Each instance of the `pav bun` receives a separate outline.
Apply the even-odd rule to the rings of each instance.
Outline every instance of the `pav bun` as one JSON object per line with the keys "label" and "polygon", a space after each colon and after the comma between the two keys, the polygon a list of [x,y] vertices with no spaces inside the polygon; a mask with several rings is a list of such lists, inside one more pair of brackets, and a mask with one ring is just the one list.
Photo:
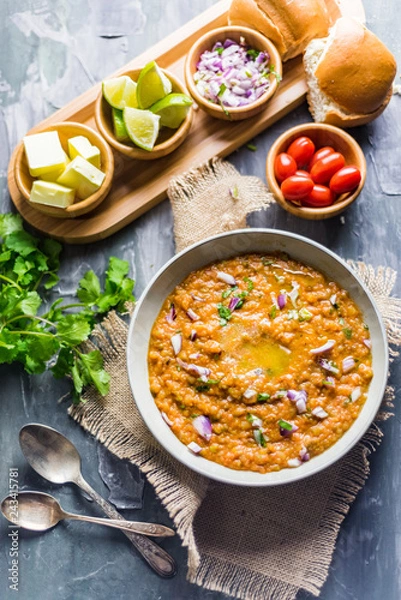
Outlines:
{"label": "pav bun", "polygon": [[301,54],[311,39],[327,36],[331,23],[329,14],[324,0],[233,0],[228,13],[228,21],[230,25],[240,25],[250,27],[259,31],[271,40],[275,45],[284,61]]}
{"label": "pav bun", "polygon": [[308,89],[307,99],[310,111],[315,121],[327,123],[342,127],[351,127],[366,124],[380,115],[390,101],[392,94],[392,85],[396,72],[396,60],[380,39],[355,19],[350,17],[343,17],[338,19],[326,38],[311,40],[304,53],[304,64]]}

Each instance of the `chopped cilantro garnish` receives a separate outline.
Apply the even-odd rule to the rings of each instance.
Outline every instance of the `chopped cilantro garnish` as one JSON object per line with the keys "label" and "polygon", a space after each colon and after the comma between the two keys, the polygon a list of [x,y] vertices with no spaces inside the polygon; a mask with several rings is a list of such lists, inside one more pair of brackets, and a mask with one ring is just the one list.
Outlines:
{"label": "chopped cilantro garnish", "polygon": [[299,318],[299,314],[297,310],[289,310],[287,314],[287,318],[288,320],[292,320],[292,319],[296,320]]}
{"label": "chopped cilantro garnish", "polygon": [[257,396],[257,402],[262,402],[260,403],[267,402],[270,398],[270,394],[266,393],[259,393]]}
{"label": "chopped cilantro garnish", "polygon": [[298,319],[301,322],[305,321],[309,321],[311,320],[313,316],[312,313],[305,308],[302,308],[299,310]]}
{"label": "chopped cilantro garnish", "polygon": [[347,327],[343,329],[343,332],[345,336],[348,340],[352,338],[353,332],[351,328]]}
{"label": "chopped cilantro garnish", "polygon": [[196,385],[196,391],[201,392],[205,391],[209,391],[211,386],[213,385],[217,385],[220,381],[221,380],[211,379],[207,379],[207,381],[204,381],[200,378],[197,380],[201,382],[200,383]]}
{"label": "chopped cilantro garnish", "polygon": [[216,51],[220,56],[222,54],[224,49],[222,45],[221,47],[216,48],[215,52]]}
{"label": "chopped cilantro garnish", "polygon": [[288,431],[292,431],[293,429],[293,428],[292,424],[282,419],[281,418],[278,422],[279,427]]}
{"label": "chopped cilantro garnish", "polygon": [[227,88],[226,84],[222,83],[220,86],[217,96],[220,97],[223,95]]}
{"label": "chopped cilantro garnish", "polygon": [[261,429],[255,429],[253,432],[254,438],[258,445],[262,447],[266,447],[266,441],[267,441]]}
{"label": "chopped cilantro garnish", "polygon": [[277,313],[277,307],[274,305],[273,304],[269,313],[270,318],[273,319],[276,317]]}
{"label": "chopped cilantro garnish", "polygon": [[222,292],[222,298],[225,299],[231,295],[234,291],[238,289],[238,286],[234,286]]}
{"label": "chopped cilantro garnish", "polygon": [[248,277],[244,277],[244,283],[245,281],[247,283],[247,287],[248,291],[252,291],[254,288],[254,284],[252,280]]}
{"label": "chopped cilantro garnish", "polygon": [[255,59],[259,56],[260,52],[261,51],[251,48],[249,49],[248,49],[246,53],[250,58]]}

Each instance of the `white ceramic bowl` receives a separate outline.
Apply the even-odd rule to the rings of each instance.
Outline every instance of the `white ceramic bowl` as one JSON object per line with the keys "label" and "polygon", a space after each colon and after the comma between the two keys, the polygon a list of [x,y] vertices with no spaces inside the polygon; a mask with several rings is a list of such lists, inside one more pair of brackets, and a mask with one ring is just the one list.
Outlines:
{"label": "white ceramic bowl", "polygon": [[[156,274],[143,293],[136,306],[129,329],[127,351],[128,374],[132,391],[139,410],[150,431],[165,449],[177,460],[200,474],[225,483],[247,486],[267,486],[288,483],[313,475],[337,461],[357,443],[371,424],[378,410],[384,393],[388,371],[388,348],[385,328],[372,295],[351,269],[335,254],[313,241],[298,235],[282,231],[265,229],[249,229],[230,232],[213,237],[194,245],[175,256]],[[326,274],[349,292],[362,311],[371,334],[374,375],[369,390],[367,399],[357,419],[346,433],[331,448],[295,469],[289,468],[276,472],[264,474],[248,471],[233,470],[193,454],[186,447],[172,432],[162,418],[149,389],[147,358],[150,333],[155,320],[166,297],[190,272],[213,262],[247,253],[269,253],[279,251],[287,252],[290,257],[307,264]]]}

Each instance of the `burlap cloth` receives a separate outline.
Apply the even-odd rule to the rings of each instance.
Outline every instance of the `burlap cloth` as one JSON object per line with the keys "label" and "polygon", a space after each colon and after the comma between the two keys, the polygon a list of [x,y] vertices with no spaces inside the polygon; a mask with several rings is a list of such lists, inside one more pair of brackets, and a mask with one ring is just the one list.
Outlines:
{"label": "burlap cloth", "polygon": [[[189,470],[167,454],[149,432],[141,418],[132,397],[125,368],[127,324],[113,312],[96,332],[94,340],[103,352],[106,367],[111,375],[110,393],[103,399],[92,390],[87,393],[86,402],[69,410],[73,418],[118,456],[132,461],[144,472],[172,518],[184,545],[188,547],[188,580],[209,589],[222,591],[238,598],[253,600],[291,600],[301,588],[317,596],[326,578],[340,525],[369,473],[368,455],[379,446],[382,436],[379,424],[391,411],[393,391],[388,388],[378,417],[360,443],[339,462],[316,476],[290,485],[263,489],[249,489],[224,485],[213,482]],[[271,198],[263,183],[255,177],[242,177],[228,162],[214,161],[177,179],[170,184],[169,195],[173,207],[177,250],[212,233],[244,226],[247,212],[269,205]],[[373,268],[362,263],[350,263],[372,291],[384,318],[391,345],[401,344],[401,301],[390,297],[397,273],[389,268]]]}

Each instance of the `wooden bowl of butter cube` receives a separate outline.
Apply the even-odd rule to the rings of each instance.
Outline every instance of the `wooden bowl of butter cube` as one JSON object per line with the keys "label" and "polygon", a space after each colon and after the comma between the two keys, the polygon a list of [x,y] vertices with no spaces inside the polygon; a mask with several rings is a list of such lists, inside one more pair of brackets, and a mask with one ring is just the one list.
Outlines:
{"label": "wooden bowl of butter cube", "polygon": [[110,190],[114,172],[114,159],[112,150],[103,138],[94,130],[83,124],[65,121],[51,125],[44,129],[36,129],[24,137],[15,155],[14,175],[16,183],[22,195],[29,204],[37,210],[49,216],[61,218],[75,218],[94,210],[104,199]]}

